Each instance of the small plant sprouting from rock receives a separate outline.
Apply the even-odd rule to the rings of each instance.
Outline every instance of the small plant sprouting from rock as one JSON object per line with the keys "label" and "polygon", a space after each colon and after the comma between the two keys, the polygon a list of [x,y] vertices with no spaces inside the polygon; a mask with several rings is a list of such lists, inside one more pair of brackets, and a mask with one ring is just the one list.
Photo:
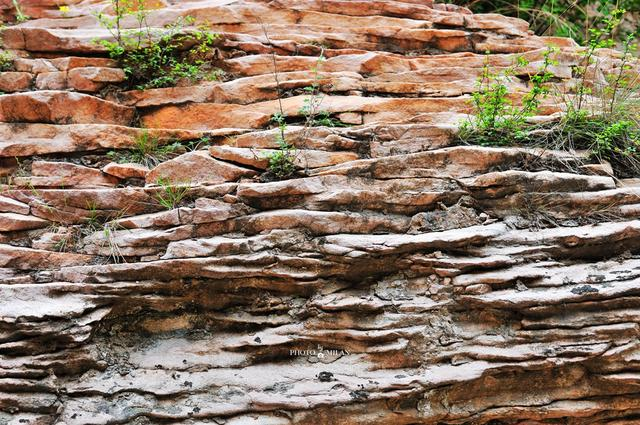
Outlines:
{"label": "small plant sprouting from rock", "polygon": [[324,48],[322,48],[315,65],[312,69],[313,76],[314,76],[312,84],[303,89],[308,95],[299,111],[301,115],[305,118],[305,128],[317,126],[336,127],[345,127],[346,125],[339,120],[332,118],[329,112],[322,109],[322,105],[325,96],[321,90],[321,86],[320,69],[325,60],[324,53]]}
{"label": "small plant sprouting from rock", "polygon": [[86,201],[87,214],[83,224],[68,227],[57,224],[51,225],[48,232],[56,234],[55,241],[52,247],[55,251],[62,252],[74,252],[80,250],[87,242],[86,238],[91,238],[91,244],[97,243],[102,248],[107,248],[109,260],[114,263],[126,262],[125,258],[115,236],[115,231],[125,229],[118,224],[118,220],[126,215],[126,209],[120,211],[108,213],[100,211],[95,201]]}
{"label": "small plant sprouting from rock", "polygon": [[61,13],[63,17],[67,17],[71,10],[72,9],[68,6],[66,5],[62,5],[58,8]]}
{"label": "small plant sprouting from rock", "polygon": [[[276,142],[278,146],[279,150],[267,155],[268,165],[267,171],[274,179],[285,179],[291,177],[295,171],[295,160],[297,153],[294,147],[289,144],[286,139],[286,117],[282,101],[283,94],[280,82],[277,65],[275,50],[272,49],[271,55],[274,77],[276,85],[279,112],[273,115],[271,121],[277,125],[278,131],[276,138]],[[258,19],[268,44],[272,44],[265,26],[262,22]]]}
{"label": "small plant sprouting from rock", "polygon": [[276,142],[279,148],[277,151],[267,155],[268,163],[268,171],[275,179],[285,179],[293,175],[296,169],[295,164],[296,152],[295,148],[288,144],[284,137],[286,126],[285,117],[281,114],[275,114],[272,119],[278,125],[279,133],[276,137]]}
{"label": "small plant sprouting from rock", "polygon": [[12,2],[16,12],[16,22],[21,23],[25,22],[30,19],[30,17],[24,14],[22,11],[19,0],[12,0]]}
{"label": "small plant sprouting from rock", "polygon": [[160,205],[166,209],[169,210],[175,209],[179,207],[191,188],[191,183],[177,184],[173,184],[169,179],[163,178],[159,178],[156,182],[160,189],[155,193],[155,198]]}
{"label": "small plant sprouting from rock", "polygon": [[162,145],[158,137],[151,135],[145,128],[141,134],[136,137],[134,145],[132,149],[128,151],[111,151],[106,154],[112,161],[120,163],[137,163],[152,168],[162,162],[172,158],[184,147],[178,142]]}
{"label": "small plant sprouting from rock", "polygon": [[[182,80],[193,82],[207,78],[211,79],[218,75],[218,70],[211,67],[210,63],[215,51],[214,46],[220,35],[201,28],[187,31],[186,27],[193,25],[195,20],[191,17],[181,18],[163,28],[151,28],[148,23],[148,11],[145,7],[144,0],[111,0],[115,16],[98,13],[96,17],[102,26],[111,33],[113,40],[99,40],[98,42],[108,49],[110,57],[118,61],[125,72],[129,87],[139,89],[157,88],[174,86]],[[134,16],[137,25],[136,29],[126,29],[122,26],[124,18],[128,16]]]}

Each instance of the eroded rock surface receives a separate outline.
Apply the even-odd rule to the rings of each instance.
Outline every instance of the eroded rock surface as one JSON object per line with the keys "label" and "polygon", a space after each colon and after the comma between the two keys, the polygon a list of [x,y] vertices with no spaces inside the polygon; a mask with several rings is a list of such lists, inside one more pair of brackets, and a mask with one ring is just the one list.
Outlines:
{"label": "eroded rock surface", "polygon": [[[0,74],[0,171],[4,179],[0,203],[0,424],[361,424],[636,424],[640,415],[640,188],[637,180],[619,181],[606,166],[582,166],[583,158],[563,152],[453,145],[454,133],[470,108],[470,94],[486,60],[495,68],[507,68],[521,52],[536,71],[548,43],[561,48],[553,73],[557,87],[572,87],[571,69],[580,59],[577,46],[569,39],[535,37],[523,21],[496,15],[474,15],[464,8],[421,0],[152,1],[149,24],[157,28],[188,15],[222,35],[218,53],[225,80],[172,88],[122,92],[113,89],[125,76],[96,41],[110,36],[91,15],[109,5],[95,0],[23,1],[30,21],[4,29],[4,46],[17,55],[13,71]],[[282,105],[290,121],[285,139],[295,147],[295,175],[289,180],[270,181],[267,158],[278,147],[271,117],[279,110],[271,51],[286,93]],[[305,88],[317,81],[323,94],[322,110],[346,126],[302,126]],[[181,144],[166,155],[138,165],[129,153],[144,136],[164,145]],[[509,82],[514,99],[528,90],[526,74]],[[563,106],[546,99],[541,114],[559,113]],[[615,52],[603,52],[612,67],[617,65]],[[314,76],[321,50],[326,58]],[[10,1],[0,11],[11,15]],[[269,45],[258,17],[270,35]]]}

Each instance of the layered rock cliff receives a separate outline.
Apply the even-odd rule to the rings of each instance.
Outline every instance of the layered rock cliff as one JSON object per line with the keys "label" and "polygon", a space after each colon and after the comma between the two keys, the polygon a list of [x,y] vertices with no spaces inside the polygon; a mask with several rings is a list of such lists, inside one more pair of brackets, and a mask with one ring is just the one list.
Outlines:
{"label": "layered rock cliff", "polygon": [[[495,15],[472,15],[466,9],[420,0],[388,1],[309,0],[248,1],[218,0],[156,2],[148,23],[157,28],[188,15],[222,35],[216,52],[222,80],[172,88],[123,91],[124,73],[95,40],[110,38],[92,15],[110,8],[99,0],[65,1],[70,10],[60,10],[56,1],[22,1],[28,21],[3,29],[4,48],[16,55],[12,71],[0,73],[0,170],[5,179],[0,203],[0,424],[442,424],[635,424],[640,420],[640,188],[636,180],[615,178],[605,166],[583,163],[580,152],[455,145],[455,130],[471,109],[469,99],[486,59],[497,69],[509,67],[521,52],[536,69],[548,44],[560,47],[553,84],[570,87],[579,49],[570,39],[534,37],[524,21]],[[279,109],[272,57],[274,52],[288,121],[286,140],[296,147],[296,174],[290,179],[272,182],[267,172],[267,154],[278,148],[272,117]],[[147,136],[177,147],[171,154],[145,166],[112,161]],[[319,78],[323,110],[341,127],[301,126],[306,87]],[[174,209],[160,202],[171,188],[158,183],[160,177],[185,189]],[[545,115],[560,112],[563,106],[550,97],[541,109]],[[528,90],[523,76],[508,83],[515,96]],[[614,52],[603,56],[611,67],[619,66]],[[4,1],[4,16],[13,15],[12,1]],[[314,71],[321,52],[327,59]]]}

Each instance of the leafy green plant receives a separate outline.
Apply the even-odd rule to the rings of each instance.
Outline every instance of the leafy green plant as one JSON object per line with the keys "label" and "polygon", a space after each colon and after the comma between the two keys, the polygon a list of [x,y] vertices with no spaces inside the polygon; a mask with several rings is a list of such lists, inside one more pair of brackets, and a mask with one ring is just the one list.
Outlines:
{"label": "leafy green plant", "polygon": [[295,172],[296,168],[295,164],[295,160],[297,156],[297,150],[287,142],[284,135],[287,127],[284,114],[277,113],[272,117],[272,121],[278,124],[278,133],[276,137],[276,142],[278,146],[278,150],[274,152],[264,155],[268,162],[267,170],[271,177],[281,180],[291,177]]}
{"label": "leafy green plant", "polygon": [[[481,84],[473,97],[475,116],[461,126],[460,137],[462,142],[486,145],[507,145],[516,143],[572,152],[576,150],[587,150],[592,160],[610,162],[618,177],[640,176],[640,86],[637,73],[631,65],[635,58],[636,45],[634,34],[628,35],[623,42],[623,49],[616,68],[602,68],[600,49],[614,47],[613,35],[624,14],[624,10],[614,10],[611,15],[604,18],[604,24],[590,31],[591,37],[582,55],[582,62],[573,72],[576,84],[569,93],[558,93],[566,105],[566,112],[561,118],[542,124],[531,124],[525,119],[537,112],[541,99],[549,94],[548,83],[552,77],[547,68],[554,63],[547,54],[541,71],[530,77],[531,89],[523,98],[521,108],[513,107],[506,98],[507,86],[485,68],[482,79],[488,81]],[[605,73],[604,82],[598,80],[597,75]]]}
{"label": "leafy green plant", "polygon": [[[181,18],[161,29],[151,28],[148,23],[148,13],[142,0],[111,0],[115,16],[99,13],[95,15],[101,25],[111,33],[113,40],[98,40],[100,44],[107,48],[110,57],[118,61],[125,72],[129,87],[139,89],[157,88],[174,86],[183,79],[192,82],[207,78],[218,78],[217,70],[211,69],[208,64],[214,52],[214,45],[219,38],[218,34],[202,29],[185,30],[196,21],[191,17]],[[134,30],[121,27],[126,16],[134,16],[137,26]]]}
{"label": "leafy green plant", "polygon": [[583,54],[582,66],[574,67],[574,77],[578,79],[578,83],[575,90],[577,98],[573,101],[569,101],[567,106],[569,111],[578,111],[583,108],[586,97],[593,94],[593,90],[589,84],[589,69],[593,64],[597,68],[597,63],[596,52],[603,48],[610,48],[615,46],[615,42],[612,37],[613,32],[620,23],[621,19],[625,12],[624,10],[617,9],[609,16],[607,16],[603,19],[604,23],[604,28],[593,28],[589,31],[590,37],[587,50]]}
{"label": "leafy green plant", "polygon": [[604,82],[599,82],[595,76],[600,72],[606,72],[602,67],[598,52],[604,48],[612,48],[617,44],[614,35],[625,13],[625,9],[614,9],[610,15],[604,17],[602,26],[591,30],[587,48],[583,55],[582,64],[574,70],[574,74],[579,80],[573,96],[564,96],[567,112],[557,125],[552,128],[547,139],[552,139],[554,146],[561,147],[567,144],[572,148],[588,150],[592,158],[601,161],[609,161],[618,175],[624,177],[640,175],[640,152],[638,144],[640,129],[638,114],[640,110],[638,74],[632,69],[631,62],[636,60],[636,33],[628,34],[623,41],[620,62],[615,70],[606,74]]}
{"label": "leafy green plant", "polygon": [[283,114],[277,113],[272,117],[272,121],[278,125],[279,133],[276,137],[276,142],[279,149],[272,153],[266,155],[268,162],[268,167],[267,169],[271,176],[276,179],[284,179],[288,178],[294,174],[296,169],[295,162],[297,152],[294,147],[287,143],[284,136],[287,125]]}
{"label": "leafy green plant", "polygon": [[112,161],[120,163],[137,163],[152,168],[156,166],[160,163],[176,156],[183,147],[180,143],[176,142],[168,144],[162,145],[158,137],[150,135],[146,129],[141,134],[136,137],[134,145],[132,149],[128,151],[111,151],[106,154]]}
{"label": "leafy green plant", "polygon": [[638,47],[636,42],[636,34],[631,33],[627,36],[623,42],[622,57],[621,62],[618,68],[618,72],[611,73],[606,76],[608,84],[603,91],[605,99],[608,95],[609,106],[608,111],[612,116],[615,112],[616,106],[620,104],[628,104],[628,102],[637,92],[639,75],[633,72],[633,68],[630,63],[634,60]]}
{"label": "leafy green plant", "polygon": [[211,137],[206,135],[198,139],[182,142],[181,144],[185,149],[187,151],[195,151],[200,149],[204,147],[210,146],[212,142]]}
{"label": "leafy green plant", "polygon": [[0,72],[4,72],[13,70],[14,65],[14,56],[9,52],[4,50],[0,50]]}
{"label": "leafy green plant", "polygon": [[525,126],[527,119],[537,113],[541,102],[550,93],[547,84],[554,77],[548,68],[558,63],[553,57],[559,49],[550,46],[543,54],[543,63],[539,70],[528,77],[531,88],[522,98],[520,105],[514,105],[508,97],[509,91],[507,84],[518,70],[526,67],[530,63],[522,56],[517,58],[516,63],[500,74],[492,73],[487,56],[480,76],[477,81],[476,91],[471,95],[474,114],[460,126],[459,138],[464,142],[489,146],[499,146],[512,144],[522,139],[525,135],[522,130]]}

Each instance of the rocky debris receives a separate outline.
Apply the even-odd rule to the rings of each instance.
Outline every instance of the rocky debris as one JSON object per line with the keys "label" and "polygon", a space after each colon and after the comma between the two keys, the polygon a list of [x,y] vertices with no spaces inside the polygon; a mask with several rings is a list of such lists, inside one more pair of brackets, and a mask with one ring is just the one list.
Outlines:
{"label": "rocky debris", "polygon": [[[634,179],[618,180],[609,166],[585,163],[585,155],[527,148],[454,146],[454,134],[470,109],[469,100],[485,63],[504,70],[521,54],[530,64],[507,83],[513,102],[529,89],[528,77],[541,67],[547,43],[559,46],[552,84],[567,92],[573,86],[572,69],[582,60],[577,45],[569,39],[533,36],[524,21],[493,14],[475,15],[465,8],[424,0],[145,1],[152,30],[189,16],[223,34],[215,54],[222,78],[187,86],[123,92],[114,88],[125,76],[96,39],[109,39],[92,14],[110,11],[107,1],[67,1],[68,13],[52,0],[21,1],[31,20],[2,30],[3,45],[15,53],[14,70],[0,74],[0,153],[0,333],[0,424],[224,423],[231,424],[632,424],[638,417],[640,238],[640,184]],[[276,62],[295,174],[281,181],[269,181],[268,162],[280,149],[272,117],[280,108],[272,61]],[[317,85],[322,119],[305,126],[309,87]],[[536,120],[547,121],[563,107],[549,97]],[[13,14],[13,7],[0,4],[2,17]],[[136,20],[124,19],[122,28],[136,28]]]}

